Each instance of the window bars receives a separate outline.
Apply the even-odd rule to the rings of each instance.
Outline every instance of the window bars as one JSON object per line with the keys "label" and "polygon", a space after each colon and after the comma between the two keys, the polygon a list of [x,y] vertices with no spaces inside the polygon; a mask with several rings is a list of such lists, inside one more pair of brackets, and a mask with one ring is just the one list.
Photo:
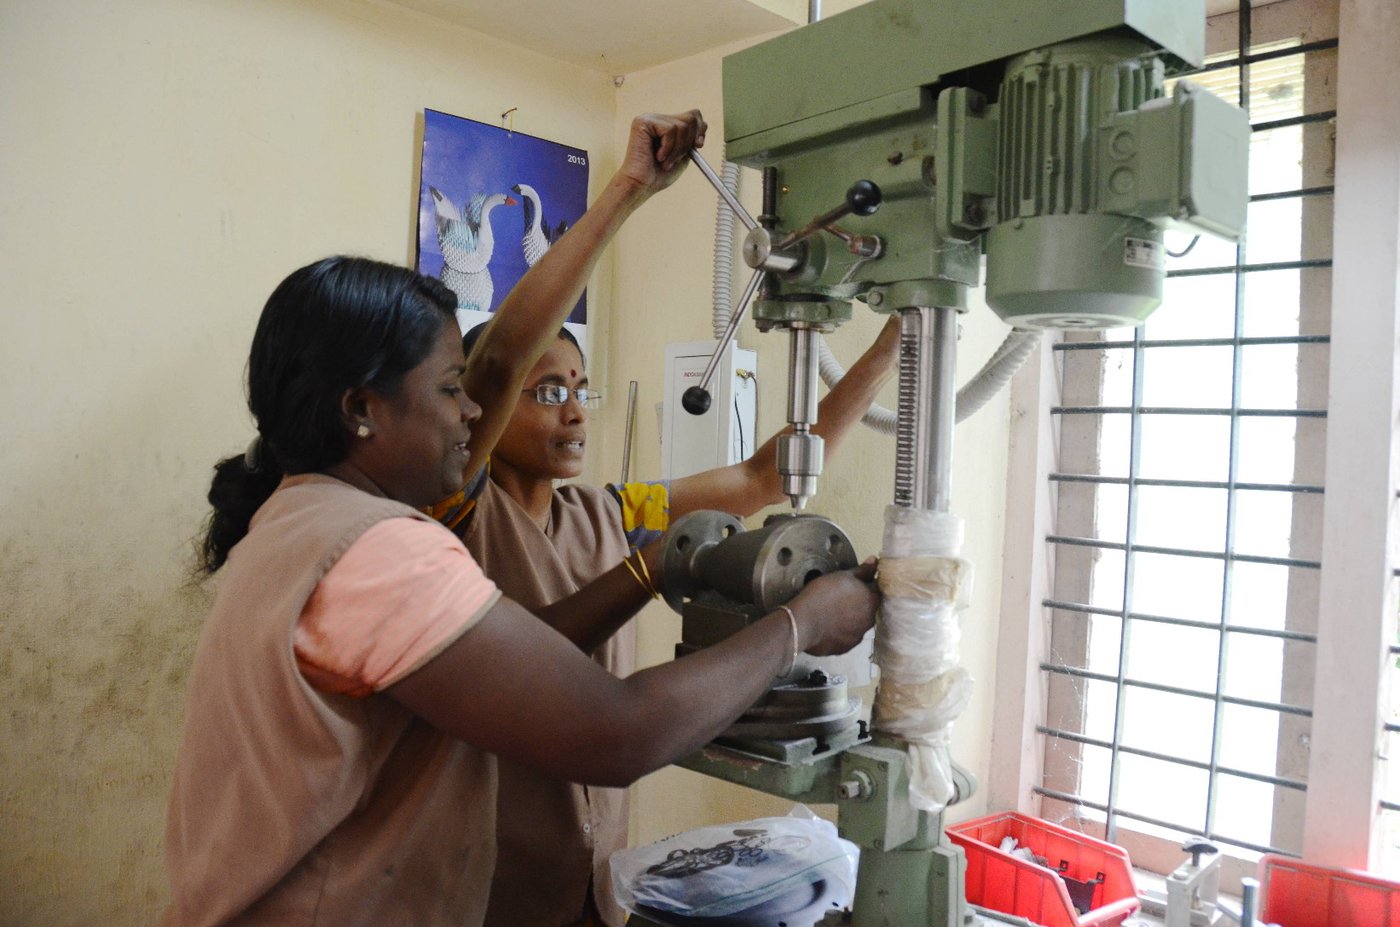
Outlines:
{"label": "window bars", "polygon": [[1326,385],[1331,203],[1329,76],[1335,72],[1337,40],[1254,42],[1248,3],[1241,4],[1238,51],[1187,78],[1236,97],[1252,118],[1249,244],[1192,242],[1172,255],[1163,307],[1140,329],[1070,337],[1054,346],[1062,372],[1063,403],[1051,409],[1060,426],[1060,471],[1049,476],[1057,498],[1053,594],[1042,602],[1051,616],[1046,719],[1036,729],[1045,739],[1044,816],[1072,817],[1114,841],[1126,830],[1176,846],[1185,835],[1206,835],[1234,855],[1299,852],[1311,705],[1318,540]]}

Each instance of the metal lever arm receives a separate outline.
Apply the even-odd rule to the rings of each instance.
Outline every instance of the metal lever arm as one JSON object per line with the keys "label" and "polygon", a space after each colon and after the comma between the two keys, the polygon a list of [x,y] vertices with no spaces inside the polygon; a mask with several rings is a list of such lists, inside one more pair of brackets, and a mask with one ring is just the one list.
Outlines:
{"label": "metal lever arm", "polygon": [[868,216],[877,211],[882,201],[882,191],[873,181],[861,180],[851,186],[846,193],[845,201],[839,206],[817,217],[799,229],[790,233],[772,247],[774,251],[782,251],[789,248],[848,215]]}
{"label": "metal lever arm", "polygon": [[[759,269],[753,275],[746,286],[723,334],[703,373],[699,384],[688,388],[682,396],[682,407],[692,415],[702,415],[710,408],[711,400],[708,390],[715,371],[762,279],[763,270]],[[711,184],[738,219],[751,231],[759,228],[758,224],[700,154],[698,150],[692,149],[689,156],[701,173]]]}
{"label": "metal lever arm", "polygon": [[692,415],[702,415],[710,408],[711,399],[708,389],[719,361],[727,349],[737,327],[741,321],[751,300],[761,281],[764,271],[758,269],[751,277],[737,305],[732,313],[728,324],[703,373],[699,384],[686,389],[682,397],[682,407]]}
{"label": "metal lever arm", "polygon": [[752,230],[758,227],[757,221],[752,217],[700,154],[698,150],[692,149],[689,153],[690,158],[705,177],[717,191],[721,197],[748,230]]}

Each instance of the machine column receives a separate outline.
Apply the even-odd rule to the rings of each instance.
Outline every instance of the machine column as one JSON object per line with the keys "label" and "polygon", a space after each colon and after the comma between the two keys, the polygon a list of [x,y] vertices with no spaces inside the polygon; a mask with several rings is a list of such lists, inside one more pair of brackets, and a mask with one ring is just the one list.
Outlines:
{"label": "machine column", "polygon": [[957,309],[941,307],[901,309],[901,337],[899,363],[898,414],[894,503],[902,507],[947,511],[951,509],[952,455],[956,400]]}

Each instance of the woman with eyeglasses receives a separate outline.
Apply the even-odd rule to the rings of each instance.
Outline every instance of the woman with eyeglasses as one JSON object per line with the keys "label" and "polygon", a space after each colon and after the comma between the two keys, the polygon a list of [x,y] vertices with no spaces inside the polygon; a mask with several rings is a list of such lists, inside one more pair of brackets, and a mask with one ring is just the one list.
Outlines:
{"label": "woman with eyeglasses", "polygon": [[[659,591],[659,538],[672,520],[697,509],[720,509],[743,517],[786,500],[776,469],[776,434],[744,462],[669,481],[635,482],[602,488],[574,483],[556,484],[582,475],[589,413],[601,396],[591,387],[579,342],[561,325],[576,301],[603,246],[621,224],[621,219],[581,250],[585,253],[557,276],[553,299],[523,299],[518,291],[510,294],[490,321],[472,328],[463,339],[468,368],[462,384],[484,409],[472,443],[474,471],[464,491],[438,505],[433,513],[461,537],[489,578],[613,672],[625,677],[635,669],[635,633],[625,623]],[[489,927],[597,925],[621,927],[626,916],[614,901],[606,860],[627,841],[627,794],[621,790],[575,785],[505,760],[501,764],[497,867],[485,923]],[[816,427],[831,456],[893,372],[898,349],[898,324],[892,319],[843,379],[821,402]],[[538,672],[551,672],[542,660]]]}
{"label": "woman with eyeglasses", "polygon": [[422,510],[463,484],[479,409],[460,384],[465,365],[452,291],[407,269],[360,258],[336,257],[296,270],[275,289],[259,319],[247,364],[248,400],[259,434],[247,451],[219,462],[209,491],[212,514],[202,544],[204,568],[222,578],[191,669],[164,844],[172,892],[163,927],[246,925],[479,927],[495,862],[497,756],[556,779],[619,787],[698,748],[736,719],[804,649],[819,653],[845,652],[872,626],[876,604],[869,567],[820,577],[790,603],[716,647],[619,680],[497,588],[454,535]]}
{"label": "woman with eyeglasses", "polygon": [[[835,653],[851,648],[873,623],[876,600],[868,568],[825,577],[724,645],[620,680],[492,584],[461,542],[423,510],[465,484],[481,409],[461,387],[465,364],[452,291],[403,267],[337,256],[298,269],[278,285],[261,312],[247,363],[248,402],[258,433],[246,451],[218,462],[208,495],[212,510],[201,544],[201,566],[221,579],[190,673],[165,839],[172,900],[160,923],[169,927],[248,925],[476,927],[482,923],[494,866],[497,756],[565,780],[619,787],[698,748],[728,726],[803,649]],[[665,185],[702,123],[696,117],[644,117],[635,122],[629,160],[609,187],[612,205],[628,210]],[[529,271],[517,289],[546,300],[572,251],[567,245]],[[586,242],[613,206],[576,225]]]}

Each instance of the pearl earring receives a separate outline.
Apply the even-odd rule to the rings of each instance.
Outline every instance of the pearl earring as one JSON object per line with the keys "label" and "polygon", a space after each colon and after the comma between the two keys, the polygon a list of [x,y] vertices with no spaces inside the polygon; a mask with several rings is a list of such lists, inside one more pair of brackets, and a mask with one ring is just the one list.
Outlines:
{"label": "pearl earring", "polygon": [[356,436],[363,439],[369,437],[371,433],[371,429],[367,424],[361,423],[356,430]]}

